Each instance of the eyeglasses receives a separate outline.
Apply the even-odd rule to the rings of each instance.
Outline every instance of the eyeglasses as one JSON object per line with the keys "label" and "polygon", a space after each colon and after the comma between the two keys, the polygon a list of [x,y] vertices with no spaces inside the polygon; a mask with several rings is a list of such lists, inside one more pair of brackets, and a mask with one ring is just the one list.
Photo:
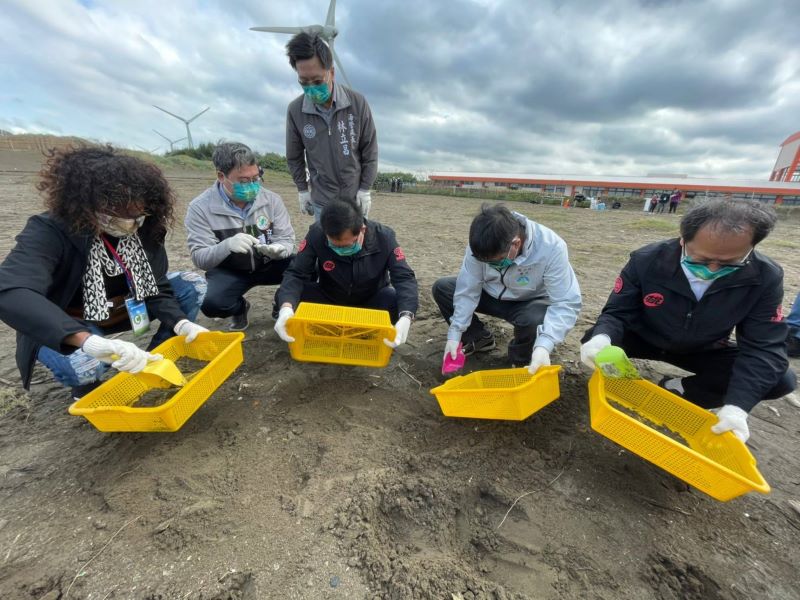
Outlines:
{"label": "eyeglasses", "polygon": [[260,182],[261,180],[260,176],[257,175],[250,178],[244,177],[239,177],[235,182],[226,176],[225,177],[231,184],[235,183],[248,184]]}
{"label": "eyeglasses", "polygon": [[751,262],[750,257],[753,251],[752,247],[741,261],[730,263],[722,262],[715,260],[698,261],[693,259],[687,255],[685,245],[682,249],[682,256],[683,262],[689,265],[700,266],[704,266],[717,265],[718,268],[730,268],[739,269],[745,267]]}
{"label": "eyeglasses", "polygon": [[299,85],[304,86],[316,86],[328,83],[329,79],[328,75],[325,75],[324,78],[317,78],[313,80],[305,80],[298,78]]}

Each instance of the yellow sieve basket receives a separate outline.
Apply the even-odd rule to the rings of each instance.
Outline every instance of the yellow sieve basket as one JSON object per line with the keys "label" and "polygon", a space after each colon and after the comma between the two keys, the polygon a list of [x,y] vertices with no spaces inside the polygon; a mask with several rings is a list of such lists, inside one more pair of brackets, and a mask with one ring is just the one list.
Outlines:
{"label": "yellow sieve basket", "polygon": [[288,345],[293,359],[305,362],[315,362],[372,367],[386,367],[391,357],[392,349],[383,343],[384,339],[394,340],[396,334],[387,311],[343,306],[301,302],[294,316],[287,323],[287,333],[296,340]]}
{"label": "yellow sieve basket", "polygon": [[431,393],[436,397],[443,414],[450,417],[507,420],[524,420],[559,397],[560,393],[558,374],[562,367],[555,365],[540,368],[535,375],[531,375],[526,368],[499,369],[478,371],[451,379],[442,385],[432,389]]}
{"label": "yellow sieve basket", "polygon": [[[727,501],[752,491],[768,494],[770,487],[757,469],[755,459],[744,444],[730,432],[718,435],[709,430],[718,420],[714,414],[646,380],[613,379],[604,377],[597,369],[589,382],[591,425],[594,430],[632,452],[656,465],[717,500]],[[677,434],[687,442],[687,446],[617,408],[612,403],[641,416],[658,427],[664,427]]]}
{"label": "yellow sieve basket", "polygon": [[68,413],[85,417],[99,430],[105,432],[176,432],[229,376],[243,360],[242,347],[243,333],[203,332],[190,344],[185,344],[185,337],[177,336],[167,340],[152,351],[174,361],[184,357],[208,363],[194,374],[183,373],[189,381],[168,400],[157,407],[136,407],[135,403],[149,390],[170,387],[169,382],[150,376],[141,377],[136,374],[119,373],[70,406]]}

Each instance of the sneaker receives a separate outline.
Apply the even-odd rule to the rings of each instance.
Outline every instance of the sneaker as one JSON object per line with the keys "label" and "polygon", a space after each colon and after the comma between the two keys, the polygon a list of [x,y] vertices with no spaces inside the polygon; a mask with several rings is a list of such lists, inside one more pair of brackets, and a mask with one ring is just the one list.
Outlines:
{"label": "sneaker", "polygon": [[788,356],[794,358],[800,357],[800,337],[797,336],[800,334],[797,329],[791,329],[786,339],[787,351]]}
{"label": "sneaker", "polygon": [[465,343],[462,346],[462,350],[465,356],[468,356],[476,352],[486,352],[495,348],[496,346],[495,340],[491,332],[486,332],[481,337],[474,341]]}
{"label": "sneaker", "polygon": [[249,325],[248,314],[250,307],[250,303],[245,299],[245,306],[243,312],[237,315],[233,315],[231,322],[228,328],[230,332],[231,331],[243,331],[247,329]]}

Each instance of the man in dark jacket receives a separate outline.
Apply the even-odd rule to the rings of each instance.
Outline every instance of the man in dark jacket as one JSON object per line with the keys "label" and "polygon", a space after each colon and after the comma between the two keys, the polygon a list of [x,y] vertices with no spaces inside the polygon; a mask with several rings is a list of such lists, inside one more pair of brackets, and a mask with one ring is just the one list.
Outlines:
{"label": "man in dark jacket", "polygon": [[[788,366],[785,342],[788,327],[782,317],[783,273],[782,268],[754,248],[774,227],[776,215],[769,207],[750,201],[737,202],[713,199],[694,208],[681,219],[681,238],[652,244],[635,251],[617,279],[612,293],[594,327],[585,334],[581,351],[581,360],[592,368],[598,351],[611,344],[621,346],[629,356],[664,361],[691,372],[693,376],[661,379],[661,386],[704,408],[719,408],[719,421],[712,429],[716,434],[731,430],[745,442],[748,437],[747,414],[760,400],[778,398],[792,392],[796,385],[796,375]],[[735,330],[736,343],[728,339]]]}
{"label": "man in dark jacket", "polygon": [[295,260],[285,273],[277,298],[281,307],[275,330],[286,343],[295,341],[286,333],[286,323],[294,314],[294,308],[302,301],[387,310],[395,324],[397,336],[394,341],[385,340],[392,348],[404,343],[418,307],[418,288],[414,272],[407,263],[404,252],[397,242],[393,230],[374,221],[366,220],[358,207],[353,202],[333,201],[321,213],[320,223],[313,224],[299,247]]}
{"label": "man in dark jacket", "polygon": [[337,199],[350,200],[355,198],[364,216],[368,216],[371,200],[370,189],[377,176],[378,147],[376,130],[369,105],[363,95],[342,85],[335,78],[332,51],[318,34],[298,33],[286,46],[291,66],[296,70],[303,93],[289,104],[287,113],[286,128],[286,156],[288,165],[299,194],[300,210],[318,220],[322,209],[329,202]]}

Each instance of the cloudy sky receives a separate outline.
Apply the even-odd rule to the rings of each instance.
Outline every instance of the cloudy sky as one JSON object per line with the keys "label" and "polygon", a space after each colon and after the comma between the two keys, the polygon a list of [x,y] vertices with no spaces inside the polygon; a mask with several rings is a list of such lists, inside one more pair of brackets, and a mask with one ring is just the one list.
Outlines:
{"label": "cloudy sky", "polygon": [[[800,35],[797,0],[745,1],[574,0],[338,0],[336,48],[353,86],[368,97],[378,128],[381,170],[399,169],[421,173],[440,170],[530,173],[605,174],[685,173],[700,176],[767,179],[781,142],[800,128]],[[241,140],[259,150],[284,153],[285,105],[301,91],[282,49],[289,36],[251,32],[249,26],[323,23],[329,0],[36,0],[1,0],[0,130],[82,136],[126,146],[165,147],[153,128],[175,139],[184,135],[184,125],[151,107],[154,103],[187,117],[210,105],[211,110],[191,125],[194,141]]]}

